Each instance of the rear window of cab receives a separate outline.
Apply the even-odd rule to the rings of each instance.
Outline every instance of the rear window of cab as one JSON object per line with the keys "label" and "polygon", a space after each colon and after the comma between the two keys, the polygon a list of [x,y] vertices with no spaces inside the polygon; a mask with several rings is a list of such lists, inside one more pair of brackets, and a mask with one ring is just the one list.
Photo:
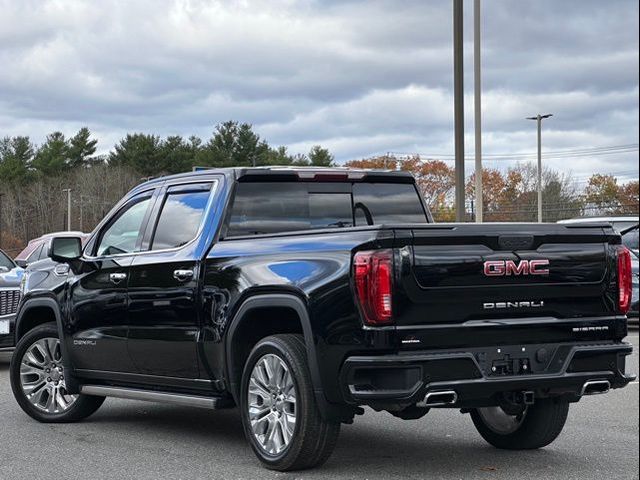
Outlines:
{"label": "rear window of cab", "polygon": [[345,183],[281,182],[247,182],[237,184],[230,215],[226,237],[255,235],[327,228],[336,228],[397,223],[428,223],[417,189],[414,184],[384,183]]}

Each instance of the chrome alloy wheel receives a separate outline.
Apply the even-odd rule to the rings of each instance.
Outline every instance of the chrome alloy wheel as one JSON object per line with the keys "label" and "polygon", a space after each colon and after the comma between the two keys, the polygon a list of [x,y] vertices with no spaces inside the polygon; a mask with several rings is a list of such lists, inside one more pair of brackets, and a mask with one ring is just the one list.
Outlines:
{"label": "chrome alloy wheel", "polygon": [[283,360],[274,354],[268,354],[261,357],[255,364],[251,373],[248,391],[248,413],[252,432],[258,443],[265,452],[271,455],[277,455],[287,448],[291,441],[294,434],[296,422],[296,389],[291,373]]}
{"label": "chrome alloy wheel", "polygon": [[477,411],[486,426],[497,434],[506,435],[513,433],[519,429],[526,416],[527,412],[526,408],[520,413],[516,415],[511,415],[507,413],[500,407],[494,407],[478,408]]}
{"label": "chrome alloy wheel", "polygon": [[72,395],[67,393],[66,389],[60,344],[57,338],[48,337],[39,339],[27,349],[21,361],[20,368],[20,379],[23,392],[30,403],[38,409],[51,414],[61,413],[69,409],[77,399],[79,395]]}

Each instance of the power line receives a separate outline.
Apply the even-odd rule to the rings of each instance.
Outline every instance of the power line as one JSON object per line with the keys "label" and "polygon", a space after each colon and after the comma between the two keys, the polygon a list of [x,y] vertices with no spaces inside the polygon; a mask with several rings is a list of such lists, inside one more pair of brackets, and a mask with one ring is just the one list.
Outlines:
{"label": "power line", "polygon": [[[632,151],[638,151],[638,144],[625,145],[602,147],[585,148],[542,152],[544,155],[571,155],[592,154],[596,154],[605,152]],[[510,158],[514,156],[531,157],[535,157],[538,153],[513,153],[511,154],[491,154],[492,157],[501,158]]]}
{"label": "power line", "polygon": [[[605,146],[573,149],[542,152],[542,157],[548,159],[593,156],[617,154],[638,152],[640,149],[640,144],[627,144],[623,145]],[[537,152],[527,152],[525,153],[501,153],[487,154],[483,155],[483,159],[492,160],[506,160],[511,161],[516,160],[537,159]],[[428,153],[388,152],[388,155],[403,157],[410,157],[417,156],[421,158],[447,160],[454,160],[454,154],[436,153]],[[474,156],[466,156],[464,161],[474,161]]]}
{"label": "power line", "polygon": [[[582,177],[577,177],[568,176],[565,180],[573,184],[588,184],[593,176],[591,175]],[[598,175],[615,177],[618,181],[619,180],[625,177],[637,177],[638,173],[637,171],[632,173],[624,172],[619,172],[606,174],[602,174],[598,173]],[[596,175],[595,173],[592,175]]]}
{"label": "power line", "polygon": [[[637,142],[632,144],[626,144],[606,146],[586,147],[567,149],[547,151],[545,153],[549,154],[570,153],[577,153],[607,150],[632,149],[636,149],[640,146]],[[536,156],[538,152],[521,152],[519,153],[499,153],[489,154],[492,156],[499,156],[508,157],[514,155]],[[428,154],[435,156],[451,157],[455,155],[452,154],[443,153],[439,154]],[[392,154],[408,154],[405,152],[388,152]],[[427,154],[419,153],[417,154],[427,156]]]}
{"label": "power line", "polygon": [[[634,153],[640,151],[636,147],[635,149],[619,150],[603,151],[588,153],[580,153],[561,155],[559,154],[543,153],[541,157],[548,160],[561,159],[581,158],[586,157],[598,157],[606,155],[622,154],[627,153]],[[513,156],[498,157],[491,155],[483,156],[483,159],[490,161],[531,161],[536,159],[536,156],[527,156],[514,154]],[[444,157],[440,158],[435,155],[411,154],[397,154],[407,158],[417,156],[422,159],[423,157],[429,160],[453,161],[454,159],[450,157]],[[469,162],[475,160],[471,157],[465,157],[465,162]]]}

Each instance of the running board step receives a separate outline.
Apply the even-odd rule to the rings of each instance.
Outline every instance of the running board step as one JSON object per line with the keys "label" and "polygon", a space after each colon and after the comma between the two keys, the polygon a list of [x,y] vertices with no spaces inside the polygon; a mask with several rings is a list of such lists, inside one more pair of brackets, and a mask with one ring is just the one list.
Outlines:
{"label": "running board step", "polygon": [[115,387],[95,385],[84,385],[80,387],[81,394],[147,401],[211,409],[218,409],[232,406],[229,399],[221,397],[208,397],[174,393],[170,393],[146,390]]}

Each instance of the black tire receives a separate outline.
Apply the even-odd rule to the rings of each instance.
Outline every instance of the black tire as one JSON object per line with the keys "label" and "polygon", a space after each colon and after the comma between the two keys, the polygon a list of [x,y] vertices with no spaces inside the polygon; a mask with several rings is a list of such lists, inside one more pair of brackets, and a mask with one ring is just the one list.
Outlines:
{"label": "black tire", "polygon": [[[50,413],[38,408],[30,402],[25,393],[21,381],[21,366],[25,353],[39,340],[50,338],[60,339],[55,324],[49,323],[36,327],[25,334],[18,342],[10,363],[10,378],[12,390],[16,400],[24,412],[39,422],[48,423],[64,423],[75,422],[85,418],[94,413],[104,402],[105,398],[100,396],[78,395],[74,403],[65,410],[57,413]],[[59,382],[63,384],[63,379]]]}
{"label": "black tire", "polygon": [[508,433],[499,433],[486,422],[481,412],[477,410],[471,410],[471,417],[476,428],[482,437],[490,444],[497,448],[511,450],[521,450],[542,448],[552,443],[560,434],[565,424],[569,409],[569,403],[565,400],[548,398],[535,401],[534,405],[528,406],[520,424],[515,431]]}
{"label": "black tire", "polygon": [[[321,416],[317,406],[307,361],[306,347],[301,336],[292,334],[282,334],[264,338],[254,347],[246,362],[242,376],[240,398],[241,414],[245,435],[257,457],[267,468],[280,471],[289,471],[306,469],[316,467],[324,463],[334,450],[340,429],[340,423],[326,422]],[[289,443],[283,451],[275,455],[267,453],[253,433],[249,416],[249,403],[248,394],[251,375],[255,366],[264,356],[269,354],[274,355],[284,362],[290,373],[296,390],[295,414],[296,418],[293,434]]]}

